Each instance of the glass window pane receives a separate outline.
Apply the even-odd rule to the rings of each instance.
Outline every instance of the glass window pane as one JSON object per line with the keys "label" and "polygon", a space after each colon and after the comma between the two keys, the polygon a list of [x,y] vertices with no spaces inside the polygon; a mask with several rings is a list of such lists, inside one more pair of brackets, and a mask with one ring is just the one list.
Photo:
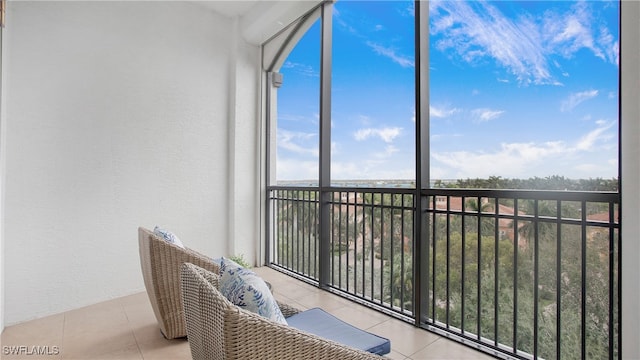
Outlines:
{"label": "glass window pane", "polygon": [[498,177],[513,179],[543,178],[557,176],[572,179],[618,178],[618,139],[619,3],[613,1],[431,1],[430,6],[430,121],[431,179],[468,179]]}
{"label": "glass window pane", "polygon": [[276,167],[276,178],[278,184],[284,184],[317,185],[319,174],[319,111],[320,77],[320,40],[321,22],[318,18],[295,46],[288,56],[279,70],[283,77],[283,83],[277,92]]}
{"label": "glass window pane", "polygon": [[331,175],[333,184],[348,184],[354,181],[370,185],[401,184],[413,186],[415,177],[415,90],[414,9],[412,1],[337,1],[334,6],[333,31],[332,112],[332,144]]}

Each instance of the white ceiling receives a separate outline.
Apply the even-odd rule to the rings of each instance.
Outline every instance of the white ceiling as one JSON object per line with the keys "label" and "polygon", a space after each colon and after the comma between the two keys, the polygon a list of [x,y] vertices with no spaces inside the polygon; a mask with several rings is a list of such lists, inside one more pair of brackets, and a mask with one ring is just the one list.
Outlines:
{"label": "white ceiling", "polygon": [[261,44],[293,21],[307,12],[323,1],[321,0],[192,0],[192,2],[210,9],[224,16],[231,18],[239,18],[241,31],[244,38],[250,43],[258,45]]}
{"label": "white ceiling", "polygon": [[193,1],[228,17],[232,17],[241,16],[249,12],[251,8],[257,4],[260,0],[225,0],[221,1],[215,0]]}
{"label": "white ceiling", "polygon": [[197,0],[193,2],[195,2],[206,7],[215,11],[216,12],[228,17],[239,17],[249,12],[260,0],[224,0],[220,1],[216,0]]}

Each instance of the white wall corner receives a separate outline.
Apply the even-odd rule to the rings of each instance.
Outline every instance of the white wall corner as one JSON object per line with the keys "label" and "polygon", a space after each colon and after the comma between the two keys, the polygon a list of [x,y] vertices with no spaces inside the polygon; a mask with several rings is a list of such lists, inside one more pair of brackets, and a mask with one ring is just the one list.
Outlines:
{"label": "white wall corner", "polygon": [[7,101],[6,85],[8,72],[6,70],[8,65],[7,54],[8,44],[6,35],[8,30],[7,27],[0,29],[0,335],[5,327],[5,232],[5,194],[6,172],[6,135],[7,113],[6,109]]}
{"label": "white wall corner", "polygon": [[228,58],[229,67],[228,72],[229,76],[228,81],[228,102],[227,153],[227,180],[228,184],[227,189],[227,212],[229,224],[227,228],[226,241],[226,248],[227,256],[233,256],[237,255],[235,234],[236,210],[236,176],[235,172],[236,164],[236,155],[235,151],[236,143],[236,126],[237,80],[237,71],[239,31],[239,17],[233,17],[230,35],[231,44],[228,54]]}
{"label": "white wall corner", "polygon": [[260,205],[260,195],[257,181],[260,173],[259,168],[260,164],[259,139],[260,123],[259,119],[260,55],[260,47],[246,42],[240,33],[240,20],[235,17],[232,36],[232,48],[229,54],[230,69],[229,90],[229,104],[228,147],[229,151],[228,168],[229,189],[228,193],[229,233],[227,237],[229,255],[242,255],[249,264],[258,264],[256,256],[256,250],[259,246],[260,233],[259,212],[255,212]]}
{"label": "white wall corner", "polygon": [[4,317],[5,311],[5,279],[4,262],[5,253],[4,244],[5,238],[4,234],[5,224],[5,214],[4,210],[5,204],[5,183],[6,169],[5,165],[6,141],[6,98],[5,87],[6,75],[5,66],[6,62],[5,57],[6,42],[4,40],[4,34],[7,29],[0,29],[0,335],[5,327]]}

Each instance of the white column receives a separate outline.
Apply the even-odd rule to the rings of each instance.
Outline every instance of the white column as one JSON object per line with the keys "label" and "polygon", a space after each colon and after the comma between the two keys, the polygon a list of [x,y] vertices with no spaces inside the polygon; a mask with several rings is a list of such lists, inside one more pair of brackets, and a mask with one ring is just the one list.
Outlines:
{"label": "white column", "polygon": [[622,214],[622,275],[622,359],[640,359],[640,342],[638,338],[640,331],[640,190],[640,104],[638,97],[640,86],[640,48],[639,44],[640,34],[640,3],[634,0],[622,1],[621,58],[621,138],[622,148],[621,152]]}

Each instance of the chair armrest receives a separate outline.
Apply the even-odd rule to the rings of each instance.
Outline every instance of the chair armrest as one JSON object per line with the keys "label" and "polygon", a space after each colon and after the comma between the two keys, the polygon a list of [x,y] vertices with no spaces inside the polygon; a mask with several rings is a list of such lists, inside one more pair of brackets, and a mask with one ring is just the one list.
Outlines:
{"label": "chair armrest", "polygon": [[288,326],[270,321],[258,315],[238,308],[234,308],[226,313],[224,330],[225,342],[225,353],[229,359],[273,359],[286,360],[315,359],[322,360],[327,359],[364,360],[383,359],[379,356],[360,350],[352,348]]}

